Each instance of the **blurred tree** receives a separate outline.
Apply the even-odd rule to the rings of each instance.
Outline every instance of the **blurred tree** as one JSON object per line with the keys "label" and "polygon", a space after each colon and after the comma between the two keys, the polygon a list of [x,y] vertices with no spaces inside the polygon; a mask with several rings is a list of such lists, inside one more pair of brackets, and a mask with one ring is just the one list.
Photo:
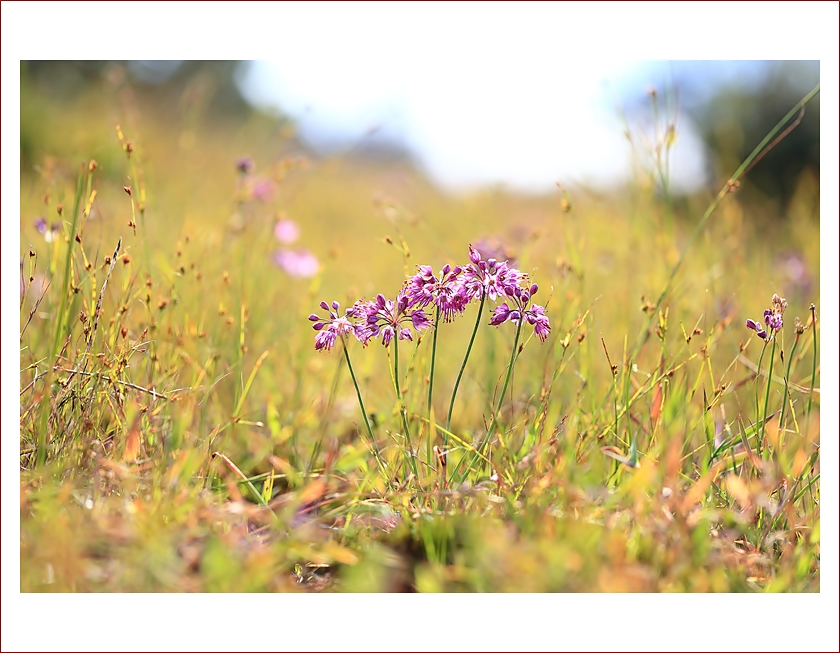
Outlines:
{"label": "blurred tree", "polygon": [[128,83],[143,89],[143,95],[155,101],[170,102],[183,105],[184,99],[198,101],[213,114],[243,114],[252,111],[251,106],[243,99],[236,82],[239,71],[249,62],[237,61],[154,61],[21,61],[22,75],[42,92],[64,96],[80,94],[88,90],[90,86],[106,82],[118,87]]}
{"label": "blurred tree", "polygon": [[[717,181],[734,171],[769,131],[819,80],[819,62],[799,61],[758,62],[749,78],[737,77],[732,82],[715,85],[704,92],[692,92],[692,80],[685,77],[677,82],[687,89],[684,110],[696,124],[704,141],[712,154],[712,177]],[[818,96],[807,105],[800,124],[758,162],[750,171],[742,191],[745,200],[756,200],[762,197],[775,200],[786,206],[793,196],[802,175],[807,172],[819,180],[820,130],[820,103]]]}

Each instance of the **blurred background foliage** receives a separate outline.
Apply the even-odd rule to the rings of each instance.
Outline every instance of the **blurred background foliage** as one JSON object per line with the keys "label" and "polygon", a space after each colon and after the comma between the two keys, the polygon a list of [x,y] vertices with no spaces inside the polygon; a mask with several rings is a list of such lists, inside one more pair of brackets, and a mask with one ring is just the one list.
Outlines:
{"label": "blurred background foliage", "polygon": [[[810,61],[769,61],[757,63],[748,77],[717,77],[713,71],[722,68],[725,62],[697,62],[684,62],[667,79],[665,93],[671,93],[672,117],[678,121],[681,113],[693,120],[709,153],[710,179],[717,180],[737,167],[783,114],[810,89],[819,73],[819,63]],[[136,91],[150,106],[164,108],[171,117],[189,123],[200,116],[212,120],[242,120],[257,112],[244,98],[241,91],[241,81],[249,61],[22,61],[21,65],[22,87],[36,91],[44,100],[64,102],[89,94],[92,89],[129,93]],[[803,176],[819,181],[819,138],[820,102],[818,96],[809,106],[800,124],[752,172],[746,194],[751,202],[760,202],[773,218],[784,218],[784,208],[791,200]],[[39,133],[44,134],[36,106],[22,105],[21,162],[24,169],[31,167]],[[357,143],[356,153],[379,158],[410,158],[411,154],[396,144],[380,141]],[[649,98],[629,93],[627,104],[629,114],[649,112]],[[265,119],[288,125],[291,120],[276,111]]]}

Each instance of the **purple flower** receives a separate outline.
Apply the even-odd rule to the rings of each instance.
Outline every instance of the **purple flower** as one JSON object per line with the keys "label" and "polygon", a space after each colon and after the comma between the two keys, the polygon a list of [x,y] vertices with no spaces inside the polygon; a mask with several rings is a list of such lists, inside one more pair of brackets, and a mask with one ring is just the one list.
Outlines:
{"label": "purple flower", "polygon": [[756,332],[759,337],[767,341],[767,332],[761,327],[760,323],[755,321],[751,319],[746,319],[746,327]]}
{"label": "purple flower", "polygon": [[249,157],[240,157],[236,162],[236,167],[239,172],[243,174],[248,174],[254,169],[254,165],[253,160]]}
{"label": "purple flower", "polygon": [[294,221],[285,218],[278,221],[275,226],[274,234],[278,241],[285,244],[290,244],[296,241],[300,234],[300,229]]}
{"label": "purple flower", "polygon": [[511,300],[515,306],[511,307],[506,302],[496,307],[490,322],[492,326],[499,326],[509,320],[515,324],[519,323],[523,318],[534,327],[534,332],[541,342],[545,342],[550,332],[550,323],[544,307],[540,305],[529,305],[531,297],[537,293],[539,287],[533,283],[529,289],[524,290],[516,286]]}
{"label": "purple flower", "polygon": [[477,250],[470,244],[469,253],[471,263],[464,268],[462,284],[468,300],[479,298],[484,295],[494,301],[501,295],[512,297],[521,282],[526,279],[527,275],[516,269],[509,266],[506,261],[500,262],[492,258],[485,261]]}
{"label": "purple flower", "polygon": [[61,223],[54,223],[48,226],[47,220],[43,217],[39,217],[34,221],[34,225],[40,234],[44,236],[46,242],[51,243],[56,239],[58,233],[61,228]]}
{"label": "purple flower", "polygon": [[357,325],[356,334],[360,341],[366,345],[371,338],[381,337],[383,345],[387,347],[395,336],[401,340],[412,340],[412,331],[402,325],[409,322],[418,332],[431,326],[430,322],[423,309],[410,309],[408,296],[401,290],[395,301],[388,300],[381,294],[377,295],[376,300],[371,302],[356,303],[349,313],[359,318],[361,322]]}
{"label": "purple flower", "polygon": [[405,285],[405,294],[408,299],[408,307],[417,306],[423,308],[432,303],[443,313],[445,322],[451,322],[457,314],[462,313],[470,302],[460,282],[462,269],[459,265],[454,268],[447,264],[443,268],[439,276],[435,276],[431,267],[427,265],[418,265],[418,273],[408,279]]}
{"label": "purple flower", "polygon": [[320,351],[325,350],[329,351],[334,346],[336,339],[350,333],[355,334],[355,327],[348,317],[350,310],[346,311],[345,316],[339,316],[339,303],[334,300],[330,306],[325,301],[321,301],[320,307],[329,312],[329,317],[321,317],[314,313],[310,315],[308,319],[313,323],[312,328],[318,332],[315,339],[315,349]]}
{"label": "purple flower", "polygon": [[770,336],[760,323],[751,319],[746,319],[746,328],[756,331],[757,335],[768,343],[774,334],[783,328],[783,315],[788,305],[787,301],[777,294],[774,294],[771,301],[771,308],[764,311],[763,317],[763,321],[770,331]]}
{"label": "purple flower", "polygon": [[772,313],[768,316],[765,316],[765,323],[774,331],[780,330],[783,326],[783,318],[781,314],[776,313]]}
{"label": "purple flower", "polygon": [[273,258],[276,265],[282,269],[292,277],[307,278],[314,276],[319,271],[319,264],[317,259],[309,250],[301,249],[296,251],[282,249],[276,251]]}

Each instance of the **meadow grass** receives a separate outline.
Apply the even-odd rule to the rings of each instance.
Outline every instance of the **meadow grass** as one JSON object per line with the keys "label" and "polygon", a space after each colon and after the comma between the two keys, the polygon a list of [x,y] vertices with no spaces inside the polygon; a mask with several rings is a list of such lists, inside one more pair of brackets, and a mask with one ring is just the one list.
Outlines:
{"label": "meadow grass", "polygon": [[[820,591],[819,258],[818,181],[804,175],[784,221],[765,220],[760,208],[739,203],[738,185],[818,90],[803,98],[713,196],[675,199],[667,191],[667,153],[629,189],[606,196],[582,189],[528,198],[494,189],[458,198],[440,193],[408,165],[347,158],[312,161],[301,155],[287,132],[260,115],[237,122],[196,118],[187,106],[168,116],[132,94],[103,88],[60,106],[24,83],[22,109],[40,122],[21,124],[36,166],[21,175],[20,430],[21,591]],[[412,329],[412,340],[359,343],[352,332],[338,333],[332,351],[317,351],[307,315],[382,295],[391,301],[418,266],[467,266],[471,244],[486,258],[506,259],[536,284],[552,329],[544,343],[527,321],[489,325],[501,302],[479,293],[451,323],[426,306],[431,328]],[[743,325],[770,306],[774,292],[787,298],[784,326],[764,339]],[[301,239],[282,245],[273,233],[279,218],[296,221]],[[32,224],[40,214],[61,227],[41,234]],[[782,261],[794,251],[804,272],[794,277]],[[304,247],[319,259],[318,273],[309,275]]]}

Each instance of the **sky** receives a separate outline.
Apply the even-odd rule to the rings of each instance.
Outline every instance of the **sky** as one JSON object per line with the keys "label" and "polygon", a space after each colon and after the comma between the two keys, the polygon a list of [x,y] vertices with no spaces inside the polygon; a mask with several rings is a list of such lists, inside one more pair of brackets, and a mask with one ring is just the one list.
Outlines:
{"label": "sky", "polygon": [[[389,141],[407,148],[435,182],[454,191],[499,183],[517,190],[541,192],[553,188],[556,182],[606,186],[628,178],[632,156],[620,112],[628,99],[642,96],[658,82],[667,81],[667,71],[613,51],[593,48],[571,57],[561,43],[569,30],[581,29],[572,12],[559,5],[529,5],[526,12],[517,12],[509,5],[453,5],[443,12],[402,11],[390,22],[371,7],[331,5],[334,19],[313,31],[284,29],[284,23],[318,23],[319,6],[300,6],[278,15],[277,36],[270,57],[251,63],[239,83],[244,96],[256,106],[276,109],[296,120],[300,137],[324,154],[369,140]],[[672,173],[675,188],[690,191],[704,185],[705,153],[688,117],[674,113],[679,137],[672,155]]]}

